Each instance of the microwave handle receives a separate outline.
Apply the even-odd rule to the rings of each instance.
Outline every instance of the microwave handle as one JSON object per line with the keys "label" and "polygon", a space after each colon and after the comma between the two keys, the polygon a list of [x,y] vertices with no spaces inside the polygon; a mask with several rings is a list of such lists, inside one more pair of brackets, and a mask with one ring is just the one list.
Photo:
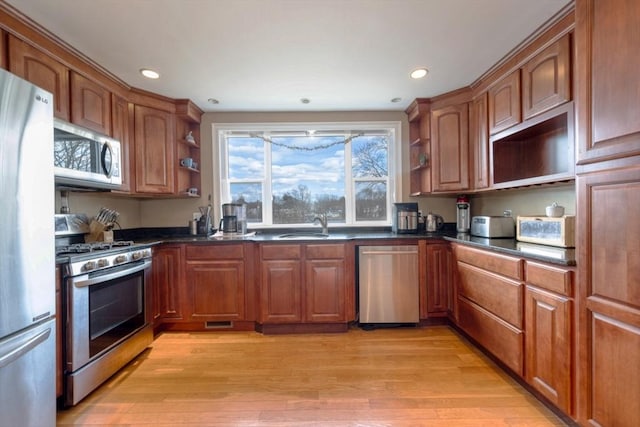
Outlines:
{"label": "microwave handle", "polygon": [[112,174],[113,158],[113,150],[111,146],[108,142],[104,142],[102,147],[101,154],[101,160],[100,158],[102,168],[106,177],[110,178]]}

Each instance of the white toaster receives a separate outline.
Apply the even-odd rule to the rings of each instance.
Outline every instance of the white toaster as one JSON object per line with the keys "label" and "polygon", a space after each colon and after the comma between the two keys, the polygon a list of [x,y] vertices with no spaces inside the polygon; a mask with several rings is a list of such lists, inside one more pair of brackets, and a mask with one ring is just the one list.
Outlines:
{"label": "white toaster", "polygon": [[486,238],[515,238],[515,222],[513,217],[505,216],[473,216],[471,223],[471,235]]}

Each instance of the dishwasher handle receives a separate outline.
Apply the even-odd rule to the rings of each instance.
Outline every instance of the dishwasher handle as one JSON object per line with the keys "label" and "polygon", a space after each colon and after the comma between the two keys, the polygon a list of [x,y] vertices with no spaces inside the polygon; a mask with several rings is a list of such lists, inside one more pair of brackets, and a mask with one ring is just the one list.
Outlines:
{"label": "dishwasher handle", "polygon": [[413,254],[418,254],[417,246],[415,249],[407,249],[399,250],[395,249],[395,250],[391,249],[387,250],[373,249],[361,249],[360,254],[363,255],[390,255]]}

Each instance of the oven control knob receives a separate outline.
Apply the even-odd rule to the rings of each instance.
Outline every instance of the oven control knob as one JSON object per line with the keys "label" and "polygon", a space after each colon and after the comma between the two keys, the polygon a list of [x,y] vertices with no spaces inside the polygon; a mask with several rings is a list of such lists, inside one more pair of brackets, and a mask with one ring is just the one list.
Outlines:
{"label": "oven control knob", "polygon": [[127,259],[126,255],[118,255],[120,256],[116,256],[114,260],[114,264],[121,264],[127,261]]}
{"label": "oven control knob", "polygon": [[90,271],[95,269],[96,267],[96,262],[94,261],[90,261],[86,263],[85,263],[82,268],[85,271]]}
{"label": "oven control knob", "polygon": [[106,259],[99,259],[97,262],[97,266],[100,267],[105,267],[109,266],[109,261]]}
{"label": "oven control knob", "polygon": [[135,260],[140,260],[138,259],[142,258],[142,252],[133,252],[132,255],[132,259]]}

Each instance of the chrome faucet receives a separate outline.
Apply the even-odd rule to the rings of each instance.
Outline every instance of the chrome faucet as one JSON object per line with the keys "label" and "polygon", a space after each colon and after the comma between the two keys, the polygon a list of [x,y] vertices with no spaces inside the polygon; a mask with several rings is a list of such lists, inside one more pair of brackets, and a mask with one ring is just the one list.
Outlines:
{"label": "chrome faucet", "polygon": [[327,218],[326,214],[321,214],[313,218],[313,224],[316,224],[318,221],[322,227],[322,233],[324,234],[328,234],[328,225]]}

